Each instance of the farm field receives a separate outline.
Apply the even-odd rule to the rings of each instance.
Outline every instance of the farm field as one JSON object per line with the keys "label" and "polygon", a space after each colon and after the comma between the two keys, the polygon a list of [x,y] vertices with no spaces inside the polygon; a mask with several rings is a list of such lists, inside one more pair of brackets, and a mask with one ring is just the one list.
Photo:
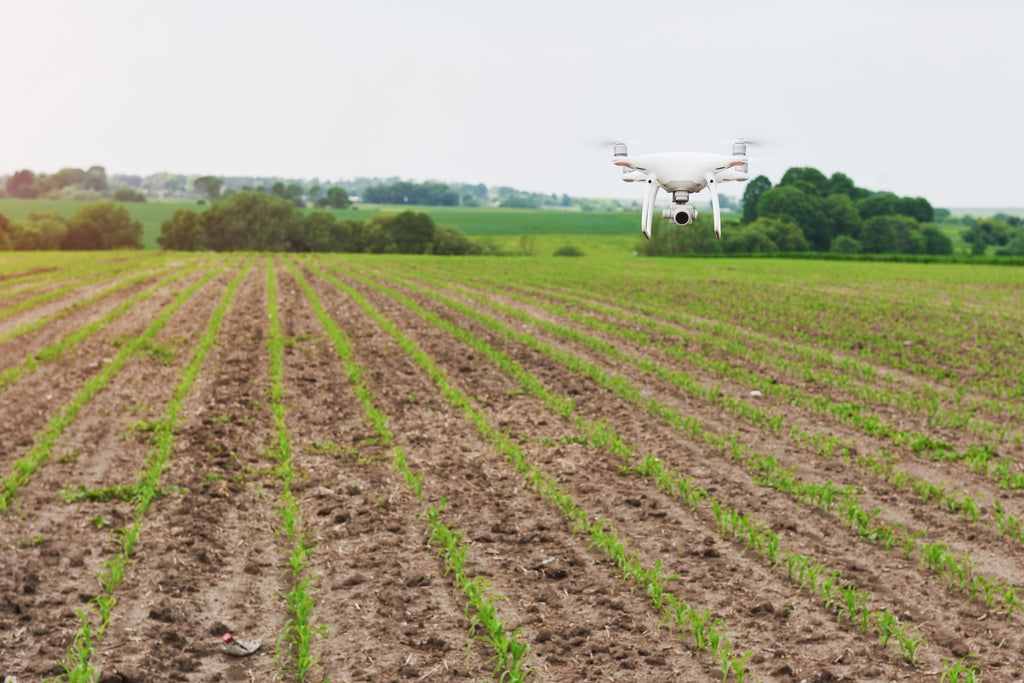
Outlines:
{"label": "farm field", "polygon": [[[1024,679],[1024,306],[1024,270],[1010,267],[737,259],[593,259],[106,252],[0,254],[0,654],[0,678],[142,681],[331,680],[752,681],[1018,681]],[[230,657],[218,650],[225,632],[263,643],[251,657]]]}

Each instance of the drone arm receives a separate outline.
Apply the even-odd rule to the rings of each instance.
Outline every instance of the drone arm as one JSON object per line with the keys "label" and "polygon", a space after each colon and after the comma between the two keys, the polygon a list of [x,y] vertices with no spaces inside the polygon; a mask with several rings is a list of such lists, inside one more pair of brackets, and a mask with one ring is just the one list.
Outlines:
{"label": "drone arm", "polygon": [[705,179],[711,195],[713,212],[715,236],[721,240],[721,220],[719,199],[716,186],[717,181],[713,173],[706,174]]}
{"label": "drone arm", "polygon": [[653,211],[656,197],[658,192],[659,186],[657,182],[649,178],[644,200],[642,216],[642,232],[647,239],[651,238]]}

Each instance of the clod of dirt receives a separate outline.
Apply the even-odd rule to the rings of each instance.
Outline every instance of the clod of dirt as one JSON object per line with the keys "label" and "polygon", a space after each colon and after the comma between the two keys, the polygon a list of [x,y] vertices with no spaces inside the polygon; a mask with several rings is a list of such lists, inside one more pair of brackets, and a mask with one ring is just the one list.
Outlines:
{"label": "clod of dirt", "polygon": [[427,585],[430,583],[431,579],[427,575],[420,573],[409,578],[405,583],[406,586],[412,588]]}
{"label": "clod of dirt", "polygon": [[213,623],[210,627],[208,631],[210,635],[215,636],[219,636],[225,633],[230,631],[229,627],[222,622],[218,621]]}
{"label": "clod of dirt", "polygon": [[174,616],[169,606],[165,605],[159,605],[150,610],[149,615],[148,613],[149,618],[167,623],[174,623]]}

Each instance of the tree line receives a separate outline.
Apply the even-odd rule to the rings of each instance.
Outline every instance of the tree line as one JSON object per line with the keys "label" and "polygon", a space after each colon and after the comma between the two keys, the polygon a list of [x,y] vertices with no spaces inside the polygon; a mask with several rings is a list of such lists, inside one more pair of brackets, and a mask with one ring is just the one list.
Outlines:
{"label": "tree line", "polygon": [[36,173],[28,169],[22,169],[7,177],[0,191],[0,197],[5,196],[29,199],[39,198],[85,200],[111,198],[117,201],[131,201],[142,202],[146,200],[145,194],[130,186],[126,176],[115,176],[109,180],[104,166],[92,166],[86,170],[71,167],[63,168],[54,174]]}
{"label": "tree line", "polygon": [[428,214],[406,211],[396,214],[375,214],[366,219],[340,218],[325,210],[306,212],[299,210],[293,201],[274,193],[239,191],[217,202],[202,212],[186,209],[177,209],[170,220],[164,221],[157,241],[161,248],[171,250],[327,252],[431,254],[482,254],[488,251],[486,245],[469,239],[456,227],[436,226]]}
{"label": "tree line", "polygon": [[30,212],[24,220],[9,220],[0,214],[0,250],[79,250],[134,249],[142,248],[141,239],[143,227],[139,221],[133,220],[125,207],[109,202],[101,202],[80,205],[69,220],[55,213],[42,213]]}
{"label": "tree line", "polygon": [[812,167],[795,167],[787,170],[776,186],[763,174],[747,182],[742,203],[742,218],[738,220],[723,219],[723,238],[720,242],[712,235],[710,215],[702,214],[693,228],[673,229],[657,224],[651,240],[640,245],[639,250],[648,255],[667,255],[684,253],[815,252],[882,254],[953,254],[952,240],[935,224],[936,211],[926,199],[919,197],[901,197],[891,192],[874,192],[858,187],[846,174],[836,172],[830,178]]}

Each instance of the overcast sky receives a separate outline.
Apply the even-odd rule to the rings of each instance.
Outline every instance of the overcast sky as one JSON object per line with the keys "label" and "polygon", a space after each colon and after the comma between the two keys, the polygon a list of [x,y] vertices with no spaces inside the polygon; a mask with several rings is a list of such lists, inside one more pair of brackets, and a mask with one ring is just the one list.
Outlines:
{"label": "overcast sky", "polygon": [[[571,195],[641,198],[640,188],[622,183],[602,142],[624,136],[633,151],[730,151],[730,139],[740,135],[767,143],[752,153],[751,171],[777,182],[790,165],[845,172],[860,186],[927,198],[936,206],[1021,207],[1024,175],[1024,58],[1021,46],[1024,3],[1017,0],[931,1],[784,2],[487,0],[270,2],[2,1],[5,53],[0,71],[0,175],[24,168],[51,173],[65,166],[104,165],[109,173],[173,172],[339,179],[368,176],[510,185],[520,189]],[[721,189],[738,195],[744,186],[732,183]]]}

